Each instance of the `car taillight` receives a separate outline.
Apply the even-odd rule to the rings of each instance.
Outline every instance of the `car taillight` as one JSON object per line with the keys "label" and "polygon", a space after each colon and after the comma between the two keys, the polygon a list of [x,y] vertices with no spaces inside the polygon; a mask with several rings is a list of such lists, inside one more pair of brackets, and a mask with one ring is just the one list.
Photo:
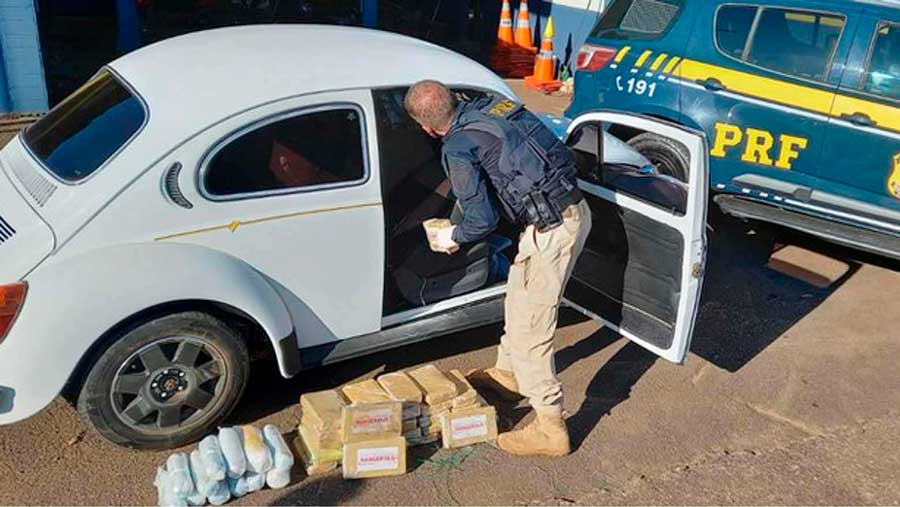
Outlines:
{"label": "car taillight", "polygon": [[20,309],[24,302],[27,290],[27,284],[23,282],[5,285],[0,285],[0,343],[5,338],[15,319],[18,314]]}
{"label": "car taillight", "polygon": [[576,66],[577,70],[595,71],[604,68],[617,53],[615,48],[586,44],[581,47],[576,60]]}

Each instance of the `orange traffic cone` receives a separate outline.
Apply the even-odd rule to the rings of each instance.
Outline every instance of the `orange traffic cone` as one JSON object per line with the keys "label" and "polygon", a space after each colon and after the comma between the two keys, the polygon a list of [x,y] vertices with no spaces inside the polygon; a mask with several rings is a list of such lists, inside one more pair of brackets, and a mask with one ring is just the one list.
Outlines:
{"label": "orange traffic cone", "polygon": [[534,74],[530,76],[525,77],[524,84],[530,88],[546,92],[550,92],[558,90],[561,86],[561,82],[555,79],[555,59],[553,55],[553,44],[552,39],[554,35],[554,30],[552,17],[548,19],[546,28],[544,32],[540,51],[536,60]]}
{"label": "orange traffic cone", "polygon": [[515,34],[515,43],[519,46],[530,49],[534,48],[532,36],[530,28],[530,18],[527,0],[521,0],[517,20]]}
{"label": "orange traffic cone", "polygon": [[498,33],[498,41],[509,44],[514,44],[511,9],[508,0],[503,1]]}

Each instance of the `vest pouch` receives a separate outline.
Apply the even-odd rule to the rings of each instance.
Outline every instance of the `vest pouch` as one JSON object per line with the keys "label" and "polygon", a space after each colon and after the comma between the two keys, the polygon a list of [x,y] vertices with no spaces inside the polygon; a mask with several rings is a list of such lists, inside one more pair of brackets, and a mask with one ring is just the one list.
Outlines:
{"label": "vest pouch", "polygon": [[529,223],[535,226],[538,232],[546,232],[555,228],[563,223],[563,218],[561,213],[543,191],[534,191],[529,193],[524,201],[527,218]]}

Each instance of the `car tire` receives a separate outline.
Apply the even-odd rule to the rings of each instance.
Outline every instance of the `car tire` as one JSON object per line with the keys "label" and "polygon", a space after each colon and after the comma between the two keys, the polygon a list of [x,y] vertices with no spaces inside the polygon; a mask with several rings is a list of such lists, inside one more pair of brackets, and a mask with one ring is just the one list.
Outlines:
{"label": "car tire", "polygon": [[242,395],[249,376],[250,362],[246,344],[235,331],[222,321],[206,313],[184,312],[157,318],[129,328],[111,338],[109,346],[100,353],[83,382],[77,404],[80,415],[106,439],[115,444],[136,449],[165,449],[179,447],[198,440],[211,431],[231,412]]}
{"label": "car tire", "polygon": [[629,139],[628,144],[647,158],[656,167],[660,174],[671,176],[684,182],[688,182],[688,177],[690,165],[690,156],[686,147],[680,143],[671,139],[652,133],[644,133]]}

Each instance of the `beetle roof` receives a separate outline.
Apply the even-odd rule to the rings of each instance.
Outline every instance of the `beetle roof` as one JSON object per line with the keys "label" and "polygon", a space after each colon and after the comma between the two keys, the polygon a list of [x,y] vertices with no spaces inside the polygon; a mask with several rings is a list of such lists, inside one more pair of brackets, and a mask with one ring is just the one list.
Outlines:
{"label": "beetle roof", "polygon": [[486,68],[459,54],[423,41],[391,33],[367,29],[321,25],[252,25],[202,31],[165,40],[140,49],[113,61],[109,66],[136,89],[148,104],[153,118],[190,120],[194,125],[206,125],[224,117],[280,98],[331,90],[409,85],[421,79],[430,78],[453,84],[492,89],[514,97],[503,81]]}

